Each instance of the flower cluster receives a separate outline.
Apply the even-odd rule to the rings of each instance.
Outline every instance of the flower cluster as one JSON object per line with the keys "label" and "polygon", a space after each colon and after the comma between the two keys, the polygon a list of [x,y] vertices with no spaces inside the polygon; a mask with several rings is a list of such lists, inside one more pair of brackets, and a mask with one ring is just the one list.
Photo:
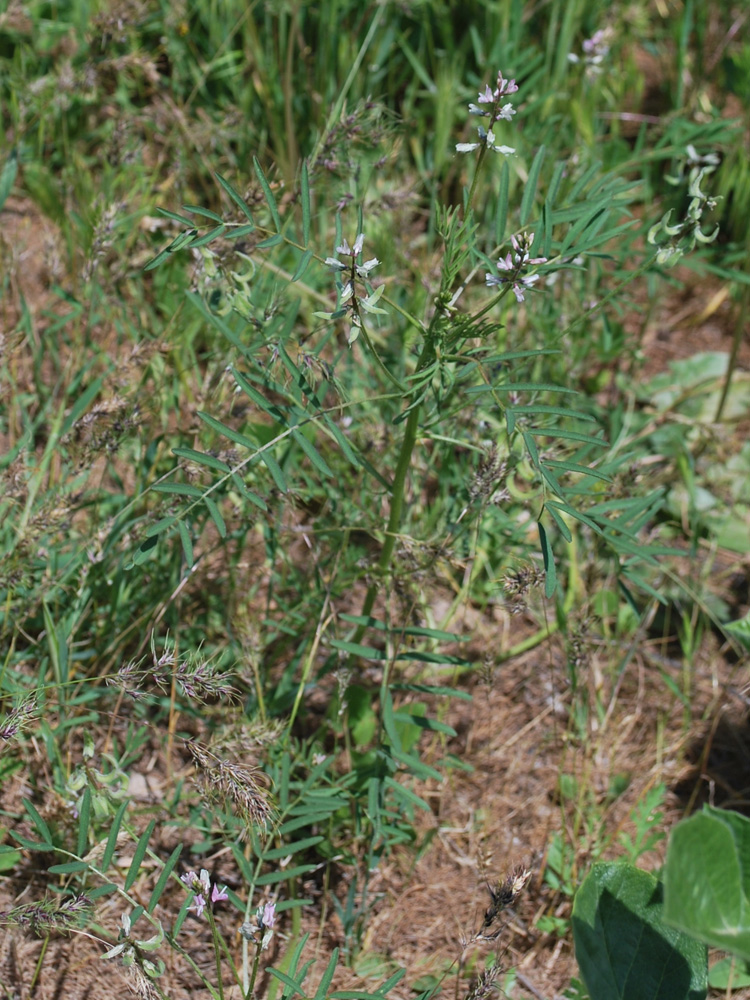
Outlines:
{"label": "flower cluster", "polygon": [[498,276],[490,273],[486,273],[486,283],[488,287],[510,284],[519,303],[524,301],[525,293],[539,278],[538,274],[527,275],[523,273],[528,266],[546,263],[547,257],[530,257],[529,250],[534,241],[534,234],[521,233],[518,237],[512,235],[511,240],[513,252],[508,252],[506,256],[498,260],[497,268],[502,273]]}
{"label": "flower cluster", "polygon": [[254,922],[250,921],[243,924],[240,929],[241,935],[248,940],[253,940],[261,951],[267,948],[273,936],[273,930],[276,919],[276,904],[272,900],[261,905],[257,909]]}
{"label": "flower cluster", "polygon": [[[354,272],[361,278],[366,278],[373,269],[380,264],[378,258],[373,258],[359,265],[356,264],[356,259],[362,252],[365,237],[363,232],[356,237],[353,247],[350,247],[346,239],[343,239],[342,244],[336,247],[336,253],[351,258]],[[347,270],[348,265],[334,257],[330,257],[325,260],[326,265],[335,271],[342,271]]]}
{"label": "flower cluster", "polygon": [[507,146],[495,144],[495,136],[491,126],[496,122],[501,120],[510,121],[516,112],[511,103],[503,103],[503,99],[519,90],[515,80],[504,80],[502,72],[498,72],[496,87],[494,91],[486,84],[484,91],[478,94],[478,103],[469,103],[469,113],[490,119],[486,130],[482,125],[478,127],[479,142],[469,143],[457,143],[456,148],[457,152],[470,152],[483,146],[505,155],[515,154],[515,148]]}
{"label": "flower cluster", "polygon": [[587,79],[594,79],[602,73],[602,64],[610,52],[610,42],[612,34],[611,29],[605,28],[597,31],[590,39],[586,39],[583,43],[583,60],[573,53],[568,54],[568,60],[573,63],[583,62]]}
{"label": "flower cluster", "polygon": [[206,907],[209,898],[212,905],[228,898],[226,891],[226,886],[220,886],[215,882],[212,888],[209,874],[206,869],[201,869],[199,877],[193,870],[181,875],[181,881],[196,894],[194,900],[197,917],[201,917]]}
{"label": "flower cluster", "polygon": [[352,325],[348,337],[349,347],[356,341],[363,326],[361,310],[373,314],[384,314],[383,310],[378,308],[376,304],[385,290],[384,284],[365,296],[355,295],[355,286],[357,279],[368,282],[370,273],[381,262],[375,257],[358,264],[357,259],[361,255],[365,238],[364,233],[359,233],[352,247],[345,238],[336,249],[336,254],[351,258],[347,264],[335,257],[326,257],[325,264],[336,273],[347,272],[348,278],[340,287],[339,307],[332,313],[315,313],[318,317],[328,319],[339,319],[349,313]]}

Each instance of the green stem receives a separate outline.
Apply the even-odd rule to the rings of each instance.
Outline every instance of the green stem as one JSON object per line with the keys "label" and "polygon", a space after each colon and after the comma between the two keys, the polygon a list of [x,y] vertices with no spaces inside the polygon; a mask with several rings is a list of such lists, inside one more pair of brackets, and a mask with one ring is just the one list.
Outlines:
{"label": "green stem", "polygon": [[212,912],[210,903],[207,899],[207,911],[208,919],[212,935],[217,975],[217,982],[220,999],[224,1000],[224,996],[222,979],[221,958],[220,952],[221,950],[218,930],[216,924],[213,912]]}
{"label": "green stem", "polygon": [[253,993],[258,970],[259,966],[261,950],[261,943],[256,943],[256,952],[254,958],[250,981],[248,988],[245,995],[245,1000],[249,1000]]}
{"label": "green stem", "polygon": [[[378,565],[377,577],[369,586],[362,608],[361,615],[366,618],[370,615],[379,589],[381,579],[389,568],[401,522],[404,502],[406,480],[416,442],[421,405],[414,405],[407,419],[393,483],[391,506],[385,537]],[[362,639],[366,625],[360,624],[352,640],[357,643]]]}

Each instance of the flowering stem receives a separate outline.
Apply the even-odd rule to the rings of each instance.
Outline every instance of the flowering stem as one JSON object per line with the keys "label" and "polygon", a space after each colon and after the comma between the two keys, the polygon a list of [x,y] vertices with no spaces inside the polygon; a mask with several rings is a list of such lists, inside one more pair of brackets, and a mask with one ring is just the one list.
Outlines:
{"label": "flowering stem", "polygon": [[261,946],[259,942],[256,946],[256,952],[254,957],[252,970],[249,985],[245,994],[245,1000],[248,1000],[252,996],[259,966],[261,950]]}
{"label": "flowering stem", "polygon": [[467,218],[471,211],[474,196],[481,170],[483,162],[487,152],[487,146],[483,144],[478,155],[474,175],[467,199],[464,218]]}
{"label": "flowering stem", "polygon": [[215,959],[217,975],[217,983],[220,1000],[224,1000],[224,996],[222,979],[220,938],[211,906],[209,905],[206,911],[212,935]]}
{"label": "flowering stem", "polygon": [[[378,565],[378,573],[376,579],[369,586],[362,608],[361,614],[364,619],[370,616],[379,588],[381,579],[387,571],[390,565],[402,518],[406,480],[416,442],[421,404],[414,404],[409,413],[406,423],[392,488],[390,510],[385,537]],[[423,370],[431,361],[434,354],[432,343],[427,340],[416,368],[417,372]],[[359,624],[352,640],[356,643],[360,642],[366,628],[365,624]]]}

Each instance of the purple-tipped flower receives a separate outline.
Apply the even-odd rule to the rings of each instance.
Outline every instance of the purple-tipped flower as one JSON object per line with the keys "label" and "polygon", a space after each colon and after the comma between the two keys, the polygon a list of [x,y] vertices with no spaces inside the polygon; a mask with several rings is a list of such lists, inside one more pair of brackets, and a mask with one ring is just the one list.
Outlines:
{"label": "purple-tipped flower", "polygon": [[258,913],[259,923],[263,929],[269,929],[274,926],[276,914],[275,913],[276,905],[274,901],[269,901],[261,908],[259,908]]}
{"label": "purple-tipped flower", "polygon": [[217,884],[214,884],[211,894],[211,903],[214,904],[219,901],[227,900],[228,896],[226,892],[226,886],[219,887]]}
{"label": "purple-tipped flower", "polygon": [[[354,261],[362,252],[365,237],[364,233],[359,233],[356,238],[353,246],[350,247],[347,240],[343,239],[341,244],[336,247],[336,253],[341,255],[351,257]],[[378,266],[380,262],[377,258],[373,258],[363,263],[355,266],[355,271],[359,277],[366,278],[371,270]],[[330,257],[325,259],[325,264],[334,271],[340,271],[347,270],[349,266],[336,258]]]}
{"label": "purple-tipped flower", "polygon": [[215,882],[212,888],[209,873],[206,869],[201,869],[199,877],[193,870],[182,874],[181,879],[188,889],[195,893],[194,900],[196,915],[201,918],[207,905],[207,900],[210,899],[212,905],[221,900],[229,898],[225,892],[226,886],[219,887]]}
{"label": "purple-tipped flower", "polygon": [[[501,120],[510,121],[516,112],[511,103],[502,103],[502,99],[519,90],[515,80],[504,80],[502,73],[498,73],[497,84],[494,92],[488,84],[478,95],[478,103],[469,103],[469,110],[471,114],[490,118],[489,129],[478,127],[479,142],[469,143],[458,143],[455,148],[459,152],[470,152],[483,146],[487,147],[504,155],[511,155],[515,152],[515,148],[503,145],[496,145],[494,134],[491,127],[494,123]],[[479,105],[489,105],[486,108]]]}
{"label": "purple-tipped flower", "polygon": [[498,260],[497,268],[502,273],[498,276],[490,273],[486,273],[486,286],[491,287],[510,283],[516,299],[519,303],[524,301],[526,290],[530,289],[539,279],[539,274],[524,275],[523,272],[528,266],[546,263],[547,258],[543,257],[530,258],[529,250],[534,240],[534,234],[528,235],[524,232],[517,239],[515,235],[510,238],[514,253],[509,252]]}

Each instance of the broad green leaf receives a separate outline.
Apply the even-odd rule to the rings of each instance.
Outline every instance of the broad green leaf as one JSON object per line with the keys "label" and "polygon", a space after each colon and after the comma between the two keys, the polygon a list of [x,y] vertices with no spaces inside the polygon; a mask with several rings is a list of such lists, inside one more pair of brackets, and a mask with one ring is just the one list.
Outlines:
{"label": "broad green leaf", "polygon": [[576,894],[572,918],[576,957],[591,1000],[703,1000],[707,991],[707,954],[705,946],[665,924],[661,885],[655,876],[622,862],[595,864]]}
{"label": "broad green leaf", "polygon": [[728,991],[750,987],[750,964],[742,962],[735,958],[726,958],[711,965],[709,972],[709,984],[714,990]]}
{"label": "broad green leaf", "polygon": [[249,208],[243,199],[229,182],[219,173],[215,173],[215,177],[232,200],[240,209],[246,217],[254,229],[253,217]]}
{"label": "broad green leaf", "polygon": [[750,820],[738,813],[706,807],[703,812],[677,824],[670,837],[665,870],[665,917],[669,923],[709,944],[729,951],[746,961],[750,960]]}
{"label": "broad green leaf", "polygon": [[123,888],[127,893],[136,881],[139,874],[141,865],[145,856],[149,840],[155,826],[156,821],[152,819],[148,826],[141,836],[136,846],[133,858],[127,874]]}

